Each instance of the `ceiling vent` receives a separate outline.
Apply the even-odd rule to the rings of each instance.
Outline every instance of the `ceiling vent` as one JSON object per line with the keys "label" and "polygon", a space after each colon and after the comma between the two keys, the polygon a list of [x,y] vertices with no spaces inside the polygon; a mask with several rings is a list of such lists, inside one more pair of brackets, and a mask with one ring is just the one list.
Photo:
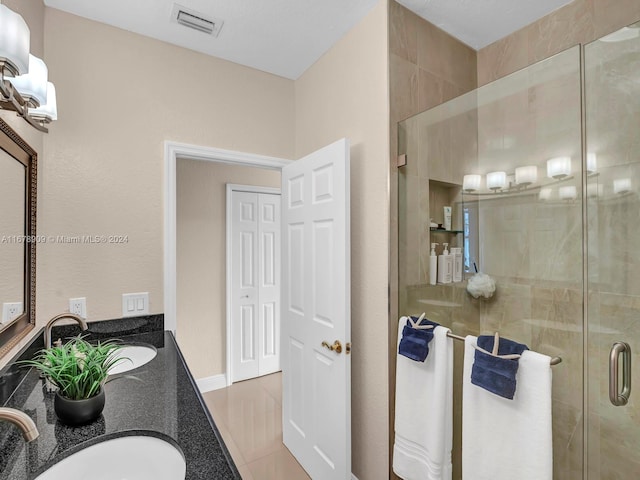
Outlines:
{"label": "ceiling vent", "polygon": [[217,37],[221,29],[224,22],[221,20],[209,17],[199,12],[187,8],[178,4],[174,4],[171,17],[172,21],[179,24],[213,36]]}

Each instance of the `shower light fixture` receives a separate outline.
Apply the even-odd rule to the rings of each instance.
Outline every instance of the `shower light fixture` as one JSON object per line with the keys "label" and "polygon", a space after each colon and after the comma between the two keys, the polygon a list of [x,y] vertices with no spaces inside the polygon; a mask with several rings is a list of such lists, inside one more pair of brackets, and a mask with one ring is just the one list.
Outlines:
{"label": "shower light fixture", "polygon": [[560,179],[571,175],[571,157],[565,156],[553,158],[547,161],[547,174],[549,178]]}
{"label": "shower light fixture", "polygon": [[[0,110],[7,110],[14,111],[37,130],[44,132],[48,131],[45,124],[57,118],[57,112],[55,94],[55,88],[49,87],[47,67],[41,59],[29,54],[30,42],[30,31],[24,19],[4,5],[0,4]],[[49,92],[53,92],[53,98],[48,98]]]}
{"label": "shower light fixture", "polygon": [[515,169],[515,183],[518,185],[526,186],[536,182],[537,180],[537,166],[523,166]]}
{"label": "shower light fixture", "polygon": [[467,192],[473,192],[479,190],[481,185],[481,175],[475,174],[467,174],[469,175],[464,175],[463,180],[463,190]]}
{"label": "shower light fixture", "polygon": [[491,172],[487,174],[487,188],[496,191],[502,189],[506,187],[506,172],[502,171],[497,171],[495,172]]}

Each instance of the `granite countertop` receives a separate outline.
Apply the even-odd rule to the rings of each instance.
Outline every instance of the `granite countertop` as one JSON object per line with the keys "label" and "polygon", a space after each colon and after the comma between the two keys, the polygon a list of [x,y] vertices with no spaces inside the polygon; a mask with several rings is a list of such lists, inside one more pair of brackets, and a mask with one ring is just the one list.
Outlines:
{"label": "granite countertop", "polygon": [[43,382],[34,368],[17,374],[14,367],[3,371],[3,388],[0,397],[0,405],[26,411],[35,422],[41,435],[34,441],[26,444],[17,428],[6,422],[0,422],[0,479],[17,480],[31,480],[55,463],[85,447],[106,439],[135,434],[143,434],[172,439],[182,449],[187,465],[186,480],[240,479],[238,472],[184,362],[173,335],[167,331],[150,331],[122,336],[104,324],[102,332],[96,326],[94,338],[120,338],[126,343],[142,342],[154,345],[157,349],[157,356],[150,362],[134,370],[118,375],[105,385],[106,405],[100,418],[89,425],[74,428],[62,425],[56,418],[53,408],[53,396],[43,392]]}

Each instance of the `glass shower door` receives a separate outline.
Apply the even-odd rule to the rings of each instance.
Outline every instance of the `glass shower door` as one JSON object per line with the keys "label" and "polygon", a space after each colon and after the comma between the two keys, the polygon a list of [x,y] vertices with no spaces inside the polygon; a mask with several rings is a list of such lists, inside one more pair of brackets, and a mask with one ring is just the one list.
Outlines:
{"label": "glass shower door", "polygon": [[631,375],[636,379],[640,366],[637,361],[640,353],[640,37],[640,23],[586,45],[584,50],[586,134],[586,192],[588,283],[587,320],[587,382],[588,386],[587,451],[586,460],[589,480],[635,479],[640,477],[640,397],[637,392],[629,391]]}

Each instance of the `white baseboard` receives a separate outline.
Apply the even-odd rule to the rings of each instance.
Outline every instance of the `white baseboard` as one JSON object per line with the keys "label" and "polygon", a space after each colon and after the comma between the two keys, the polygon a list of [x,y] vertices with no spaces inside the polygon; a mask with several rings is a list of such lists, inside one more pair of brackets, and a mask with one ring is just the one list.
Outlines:
{"label": "white baseboard", "polygon": [[196,380],[197,385],[201,393],[203,393],[227,387],[227,383],[226,374],[220,374],[212,376],[199,379]]}
{"label": "white baseboard", "polygon": [[351,480],[358,480],[356,476],[352,473],[351,476]]}

